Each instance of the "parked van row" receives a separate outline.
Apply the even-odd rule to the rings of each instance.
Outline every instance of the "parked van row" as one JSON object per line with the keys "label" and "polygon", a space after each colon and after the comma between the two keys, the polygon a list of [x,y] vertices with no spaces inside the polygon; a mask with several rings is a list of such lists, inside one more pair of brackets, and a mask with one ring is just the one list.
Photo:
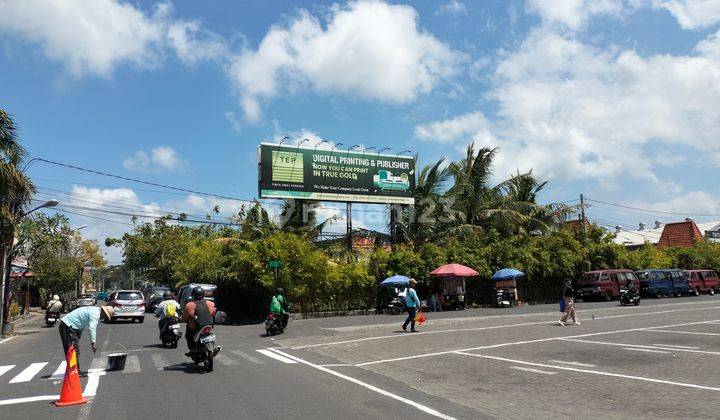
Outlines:
{"label": "parked van row", "polygon": [[650,269],[635,272],[627,269],[614,269],[612,270],[600,270],[587,272],[576,282],[576,289],[577,297],[584,300],[599,299],[610,301],[619,297],[620,291],[626,284],[629,279],[643,297],[652,297],[657,298],[673,296],[694,295],[705,293],[713,295],[720,290],[720,280],[713,270]]}

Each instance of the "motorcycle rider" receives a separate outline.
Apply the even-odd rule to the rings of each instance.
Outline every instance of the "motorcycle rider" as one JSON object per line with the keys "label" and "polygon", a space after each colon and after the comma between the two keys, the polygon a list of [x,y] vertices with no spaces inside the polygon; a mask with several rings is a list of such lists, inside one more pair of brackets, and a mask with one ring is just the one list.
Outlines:
{"label": "motorcycle rider", "polygon": [[50,313],[61,313],[62,309],[62,303],[58,295],[53,295],[52,300],[50,300],[47,304],[45,318],[46,322]]}
{"label": "motorcycle rider", "polygon": [[629,278],[626,280],[626,284],[623,289],[626,290],[626,296],[628,300],[630,300],[634,297],[637,292],[632,282]]}
{"label": "motorcycle rider", "polygon": [[[205,293],[201,286],[195,286],[191,292],[191,301],[186,303],[181,318],[181,322],[186,322],[186,330],[185,335],[189,351],[184,355],[191,357],[195,350],[195,333],[207,325],[212,325],[214,316],[216,311],[214,302],[205,299]],[[216,346],[214,353],[215,356],[221,350],[221,346]]]}
{"label": "motorcycle rider", "polygon": [[155,315],[158,319],[159,317],[158,326],[161,332],[165,329],[172,318],[178,317],[180,310],[180,304],[174,299],[173,292],[167,291],[163,293],[163,300],[157,307],[155,311]]}
{"label": "motorcycle rider", "polygon": [[284,289],[281,287],[277,287],[276,292],[271,301],[270,308],[270,312],[276,315],[276,319],[280,320],[283,329],[287,326],[289,318],[289,314],[287,310],[287,303],[284,297]]}

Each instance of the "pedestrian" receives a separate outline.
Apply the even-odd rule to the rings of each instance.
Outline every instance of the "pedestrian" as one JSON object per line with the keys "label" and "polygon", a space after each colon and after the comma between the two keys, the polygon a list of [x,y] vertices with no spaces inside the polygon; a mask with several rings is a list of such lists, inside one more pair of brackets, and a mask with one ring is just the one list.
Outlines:
{"label": "pedestrian", "polygon": [[405,298],[405,302],[408,313],[408,316],[402,326],[403,331],[407,331],[408,324],[411,324],[411,332],[416,332],[415,327],[415,317],[418,309],[420,305],[419,299],[415,290],[415,286],[417,285],[417,281],[414,279],[410,279],[409,284]]}
{"label": "pedestrian", "polygon": [[77,360],[79,367],[79,355],[80,351],[79,342],[83,331],[87,328],[90,333],[91,347],[94,354],[97,350],[96,341],[96,330],[100,319],[111,320],[114,312],[113,308],[109,306],[88,306],[77,308],[62,318],[59,324],[59,331],[65,355],[72,344],[74,347]]}
{"label": "pedestrian", "polygon": [[582,325],[576,318],[576,314],[574,302],[574,290],[572,287],[572,281],[569,279],[565,279],[565,284],[563,292],[563,298],[565,302],[565,309],[562,318],[558,322],[559,326],[564,326],[566,323],[569,317],[571,317],[573,321],[574,325]]}

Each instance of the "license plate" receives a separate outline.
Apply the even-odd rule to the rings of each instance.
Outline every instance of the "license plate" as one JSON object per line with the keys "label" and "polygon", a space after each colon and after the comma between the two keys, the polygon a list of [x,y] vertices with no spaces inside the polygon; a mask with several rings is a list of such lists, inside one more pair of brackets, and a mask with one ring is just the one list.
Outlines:
{"label": "license plate", "polygon": [[214,335],[210,335],[200,339],[200,343],[203,344],[216,341],[215,340],[215,336]]}
{"label": "license plate", "polygon": [[52,317],[48,318],[48,321],[52,321],[52,322],[56,321],[56,318]]}

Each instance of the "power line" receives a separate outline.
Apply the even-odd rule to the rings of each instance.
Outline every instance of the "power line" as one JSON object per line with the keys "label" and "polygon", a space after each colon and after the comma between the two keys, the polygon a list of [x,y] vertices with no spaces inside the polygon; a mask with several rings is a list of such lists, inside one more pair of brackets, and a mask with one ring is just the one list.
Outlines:
{"label": "power line", "polygon": [[587,200],[593,202],[612,206],[622,208],[639,211],[646,212],[652,214],[662,214],[682,216],[690,216],[711,217],[720,216],[720,213],[707,213],[671,212],[665,211],[644,209],[615,203],[611,203],[593,199],[587,198]]}

